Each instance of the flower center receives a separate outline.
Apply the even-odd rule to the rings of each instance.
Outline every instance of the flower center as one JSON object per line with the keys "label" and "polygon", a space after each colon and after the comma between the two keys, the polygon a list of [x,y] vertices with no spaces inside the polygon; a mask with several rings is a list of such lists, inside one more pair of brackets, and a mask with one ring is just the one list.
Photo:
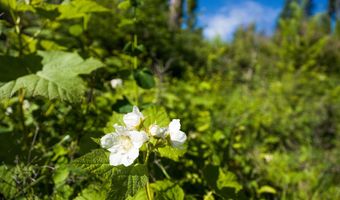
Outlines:
{"label": "flower center", "polygon": [[132,143],[130,137],[126,136],[120,136],[120,138],[119,138],[121,146],[122,146],[123,150],[127,151],[132,147]]}

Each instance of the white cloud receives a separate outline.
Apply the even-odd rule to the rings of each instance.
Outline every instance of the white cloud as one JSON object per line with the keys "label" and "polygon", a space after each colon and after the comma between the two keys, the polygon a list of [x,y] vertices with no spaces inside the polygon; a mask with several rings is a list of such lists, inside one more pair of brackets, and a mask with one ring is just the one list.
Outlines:
{"label": "white cloud", "polygon": [[234,32],[239,26],[243,26],[248,25],[252,23],[256,23],[258,30],[264,31],[267,33],[271,32],[275,24],[275,22],[279,13],[279,10],[263,5],[251,0],[247,0],[249,1],[244,1],[238,5],[226,6],[217,11],[216,14],[203,16],[201,20],[205,26],[204,31],[204,36],[210,39],[216,36],[220,36],[224,39],[229,40],[232,38]]}

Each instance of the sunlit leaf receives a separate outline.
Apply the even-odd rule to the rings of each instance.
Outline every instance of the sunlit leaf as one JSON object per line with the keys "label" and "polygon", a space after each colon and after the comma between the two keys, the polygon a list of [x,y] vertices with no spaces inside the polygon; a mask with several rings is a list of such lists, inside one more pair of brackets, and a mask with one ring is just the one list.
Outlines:
{"label": "sunlit leaf", "polygon": [[87,14],[97,12],[105,12],[109,11],[108,9],[102,6],[95,1],[89,0],[74,0],[69,3],[65,3],[58,7],[59,11],[62,14],[57,18],[60,19],[71,19],[85,17]]}
{"label": "sunlit leaf", "polygon": [[261,193],[259,194],[263,193],[267,193],[276,194],[276,191],[273,187],[266,185],[262,186],[261,187],[258,191],[258,193]]}
{"label": "sunlit leaf", "polygon": [[179,161],[179,158],[185,154],[185,150],[180,149],[168,146],[164,146],[166,147],[157,148],[159,149],[157,150],[160,156],[166,158],[176,161]]}
{"label": "sunlit leaf", "polygon": [[170,120],[165,109],[162,107],[151,106],[142,111],[145,117],[144,126],[148,127],[153,124],[156,124],[161,127],[167,127],[170,122]]}
{"label": "sunlit leaf", "polygon": [[43,69],[34,74],[23,76],[5,84],[0,89],[0,98],[8,98],[12,96],[21,89],[24,89],[27,96],[40,96],[52,99],[58,99],[73,102],[79,102],[82,98],[86,89],[86,83],[77,75],[84,74],[88,74],[97,69],[104,66],[101,62],[95,59],[91,58],[84,60],[77,54],[58,51],[52,51],[48,52],[40,51],[39,55],[43,57],[42,63],[43,65]]}
{"label": "sunlit leaf", "polygon": [[151,184],[151,187],[154,192],[155,198],[155,199],[162,200],[183,200],[185,195],[185,194],[181,187],[178,185],[174,183],[169,180],[165,180],[161,181],[158,181],[154,183]]}

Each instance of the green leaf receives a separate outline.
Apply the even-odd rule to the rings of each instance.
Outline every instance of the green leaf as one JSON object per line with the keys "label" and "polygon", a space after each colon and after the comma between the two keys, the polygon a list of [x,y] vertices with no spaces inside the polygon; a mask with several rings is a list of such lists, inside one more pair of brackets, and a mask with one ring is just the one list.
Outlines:
{"label": "green leaf", "polygon": [[125,96],[123,99],[120,99],[116,101],[117,102],[113,104],[112,107],[113,110],[120,113],[127,113],[132,111],[133,106]]}
{"label": "green leaf", "polygon": [[74,200],[105,200],[106,198],[106,191],[101,187],[97,185],[93,184],[89,186],[81,191]]}
{"label": "green leaf", "polygon": [[122,2],[118,4],[118,8],[122,10],[126,10],[130,8],[131,6],[130,1],[128,0],[124,0],[126,1],[122,1]]}
{"label": "green leaf", "polygon": [[163,157],[168,158],[175,161],[179,161],[179,158],[185,154],[185,150],[180,149],[171,147],[170,146],[167,146],[159,148],[157,150],[160,156]]}
{"label": "green leaf", "polygon": [[74,189],[74,188],[67,184],[62,184],[64,185],[60,185],[58,188],[54,188],[54,192],[53,196],[54,198],[52,199],[56,200],[59,200],[70,199],[71,195],[72,196]]}
{"label": "green leaf", "polygon": [[2,165],[0,167],[0,194],[4,195],[5,199],[12,199],[16,193],[16,185],[12,172],[13,171],[6,166]]}
{"label": "green leaf", "polygon": [[162,181],[158,181],[154,183],[151,184],[151,188],[154,190],[155,194],[155,199],[162,200],[183,200],[185,195],[183,189],[178,185],[168,180],[164,180]]}
{"label": "green leaf", "polygon": [[155,85],[155,81],[153,76],[150,71],[146,70],[138,70],[134,75],[134,77],[138,85],[142,88],[146,89],[150,89],[154,87]]}
{"label": "green leaf", "polygon": [[42,63],[43,65],[43,69],[34,74],[26,75],[5,84],[0,89],[0,98],[8,98],[12,96],[21,89],[25,89],[25,94],[28,96],[40,96],[52,99],[58,99],[66,101],[75,102],[80,101],[84,94],[86,89],[86,83],[77,75],[84,74],[88,74],[97,69],[104,66],[101,62],[93,58],[91,58],[84,60],[77,54],[58,51],[52,51],[48,52],[40,51],[39,55],[43,57]]}
{"label": "green leaf", "polygon": [[68,177],[69,173],[69,169],[67,167],[61,166],[63,167],[58,167],[54,172],[53,176],[53,180],[56,187],[58,187],[64,184]]}
{"label": "green leaf", "polygon": [[74,36],[79,36],[83,33],[83,29],[81,25],[77,24],[75,25],[73,25],[69,27],[69,33]]}
{"label": "green leaf", "polygon": [[237,192],[242,189],[242,185],[241,185],[238,183],[236,175],[231,172],[227,171],[223,171],[220,167],[219,172],[219,176],[217,182],[217,188],[221,190],[226,187],[229,188],[234,188],[236,191]]}
{"label": "green leaf", "polygon": [[16,0],[2,0],[0,3],[0,5],[2,5],[6,8],[11,10],[15,10],[17,5],[17,4]]}
{"label": "green leaf", "polygon": [[267,185],[263,185],[265,186],[261,186],[261,187],[258,191],[259,194],[266,193],[276,194],[277,193],[275,189],[275,188],[272,187]]}
{"label": "green leaf", "polygon": [[61,5],[58,7],[59,11],[62,14],[57,18],[60,19],[68,19],[81,18],[86,16],[87,14],[97,12],[107,12],[110,10],[102,6],[94,1],[88,0],[74,0],[69,3],[65,3]]}
{"label": "green leaf", "polygon": [[136,195],[139,190],[143,189],[148,181],[147,170],[145,166],[143,165],[134,165],[136,166],[124,167],[123,167],[116,171],[116,175],[112,178],[111,186],[111,190],[108,195],[107,199],[124,200],[135,195]]}
{"label": "green leaf", "polygon": [[126,200],[148,200],[148,199],[147,195],[146,190],[145,188],[141,188],[135,195],[131,197],[130,195]]}
{"label": "green leaf", "polygon": [[149,107],[144,110],[143,109],[143,114],[145,117],[144,126],[147,127],[148,127],[153,124],[156,124],[161,127],[167,127],[170,122],[170,120],[165,109],[162,107],[150,106],[152,107]]}
{"label": "green leaf", "polygon": [[237,198],[239,192],[242,188],[242,185],[239,184],[236,177],[232,172],[226,171],[219,167],[214,165],[207,165],[203,170],[203,174],[205,179],[210,187],[215,190],[216,193],[221,196],[227,198]]}
{"label": "green leaf", "polygon": [[212,191],[208,192],[205,196],[204,194],[204,200],[215,200],[214,195],[213,197],[213,192]]}
{"label": "green leaf", "polygon": [[124,125],[123,118],[123,114],[118,113],[114,112],[110,119],[107,123],[105,129],[104,127],[104,132],[107,133],[111,133],[115,131],[115,129],[113,125],[116,124],[120,125]]}
{"label": "green leaf", "polygon": [[110,177],[114,175],[115,168],[109,164],[109,152],[103,149],[97,149],[73,161],[71,164],[88,172],[102,177],[106,178]]}
{"label": "green leaf", "polygon": [[109,165],[109,153],[103,149],[97,149],[73,161],[72,164],[74,166],[82,169],[88,172],[97,176],[111,181],[110,191],[109,191],[107,199],[112,199],[123,200],[130,196],[134,196],[141,188],[143,188],[148,181],[147,170],[144,165],[138,165],[126,167],[122,166],[118,166],[116,167]]}

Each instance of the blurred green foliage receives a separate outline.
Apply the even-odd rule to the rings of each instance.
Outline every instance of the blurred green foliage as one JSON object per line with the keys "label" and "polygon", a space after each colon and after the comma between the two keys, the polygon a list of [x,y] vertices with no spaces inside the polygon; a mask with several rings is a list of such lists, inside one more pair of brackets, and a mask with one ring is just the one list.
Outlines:
{"label": "blurred green foliage", "polygon": [[[175,159],[166,148],[163,153],[151,155],[148,168],[152,175],[149,181],[157,199],[340,199],[340,26],[340,20],[332,19],[329,13],[309,14],[309,0],[302,6],[295,1],[287,4],[273,36],[267,37],[257,33],[255,25],[238,29],[232,42],[226,43],[217,38],[207,42],[202,35],[202,30],[194,27],[196,1],[188,1],[187,28],[175,30],[168,27],[168,3],[161,0],[64,0],[0,0],[0,199],[118,199],[144,199],[146,190],[132,191],[110,190],[110,186],[102,176],[95,176],[70,164],[73,160],[99,147],[94,138],[101,137],[108,122],[116,121],[120,113],[127,113],[135,104],[153,114],[154,118],[161,120],[165,116],[153,110],[157,106],[168,112],[170,118],[180,118],[184,131],[189,135],[185,155]],[[145,166],[141,166],[129,175],[116,177],[112,182],[114,186],[146,181],[143,172]],[[115,78],[123,79],[123,85],[112,89],[109,81]]]}

